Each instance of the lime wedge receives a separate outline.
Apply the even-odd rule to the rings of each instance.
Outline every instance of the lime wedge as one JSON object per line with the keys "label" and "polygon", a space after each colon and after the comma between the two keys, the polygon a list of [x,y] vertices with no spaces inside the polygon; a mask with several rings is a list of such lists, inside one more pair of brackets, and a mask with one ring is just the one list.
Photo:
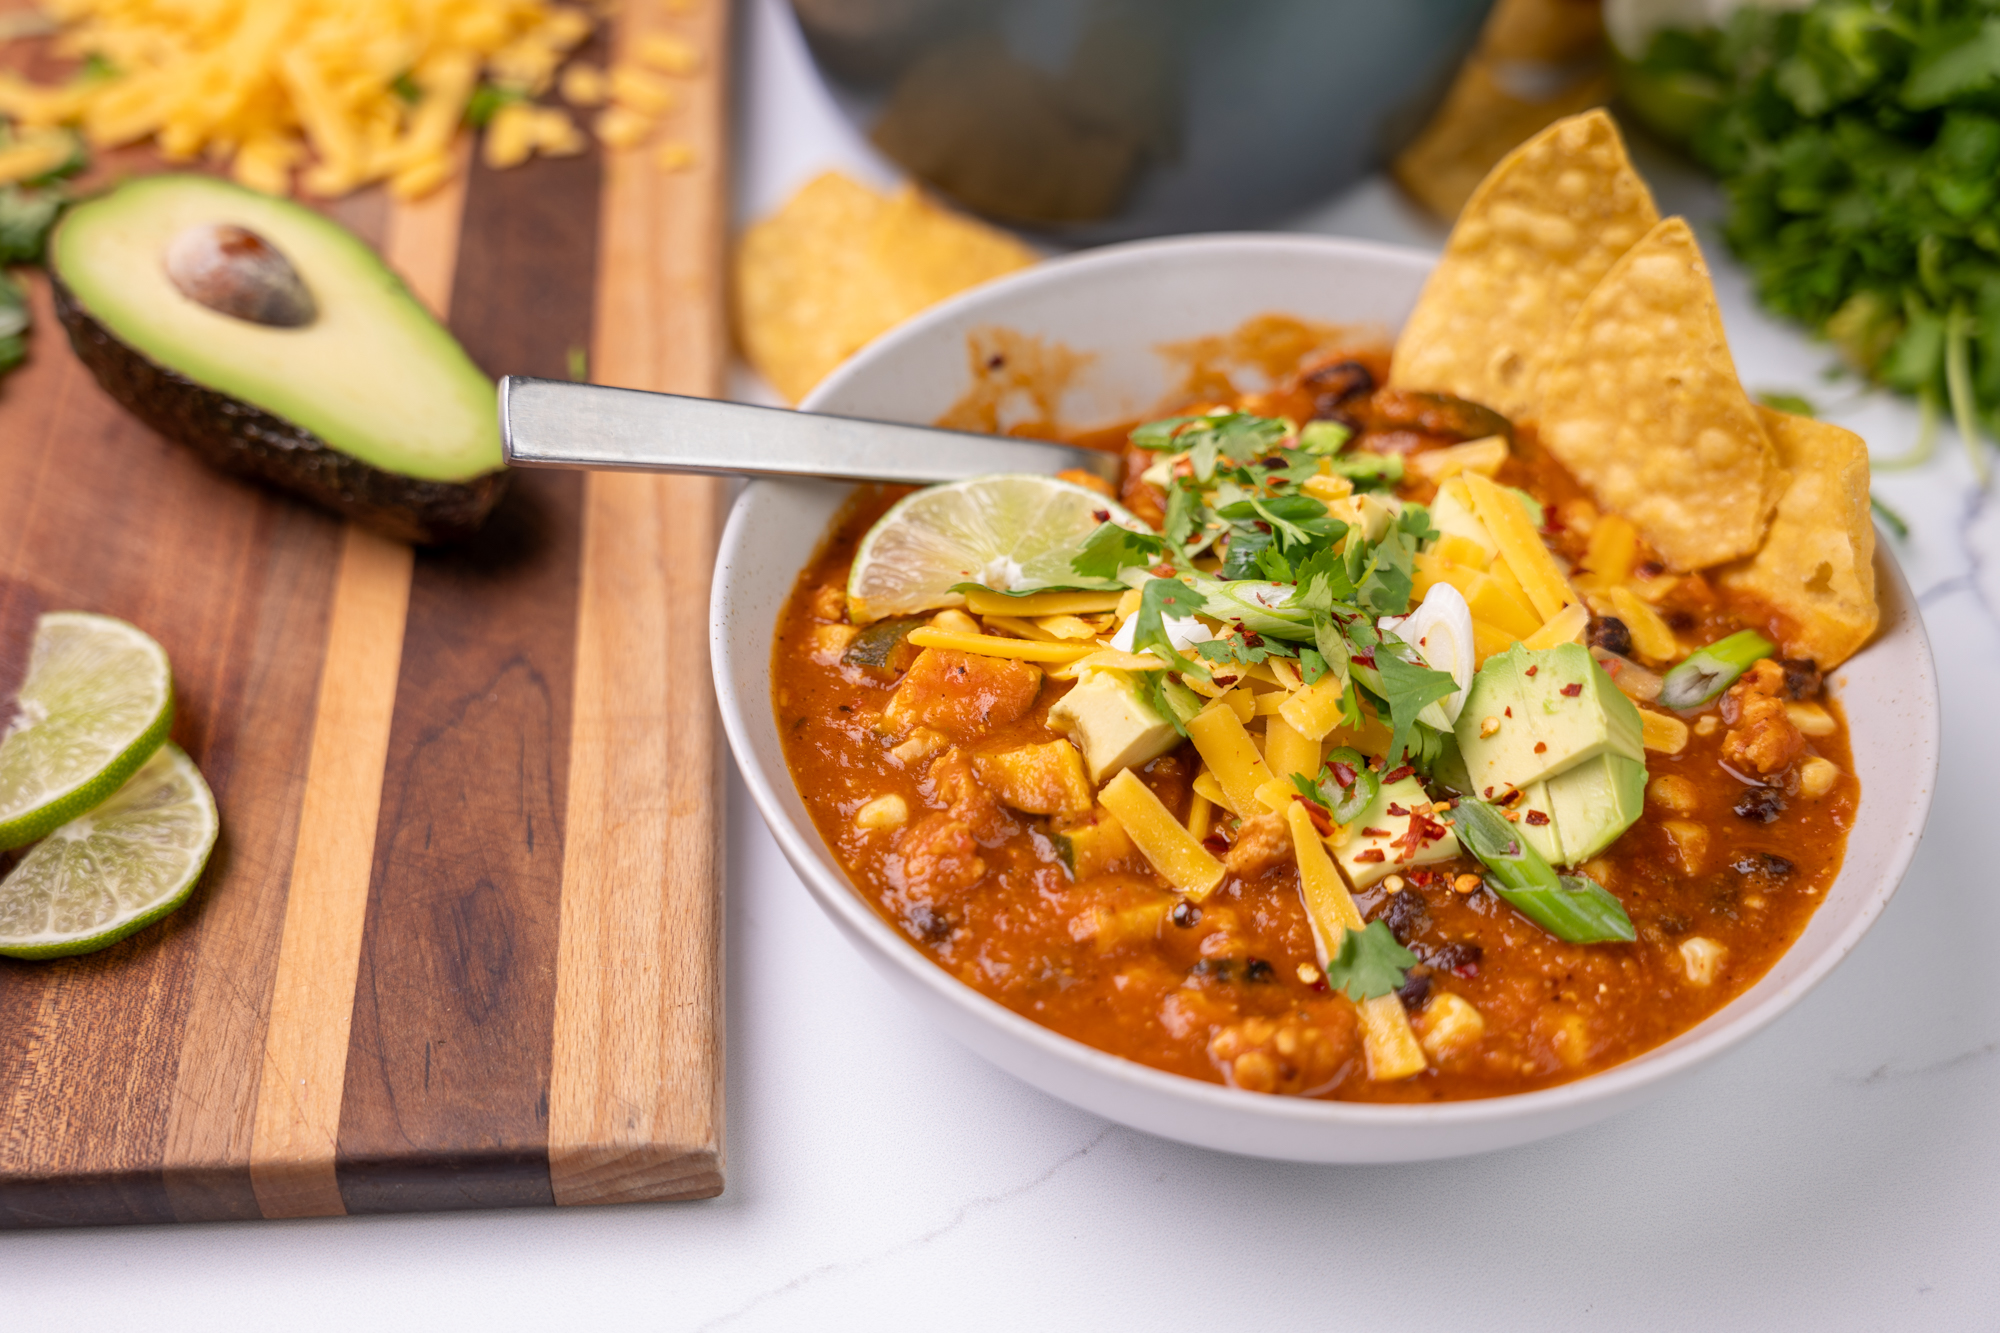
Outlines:
{"label": "lime wedge", "polygon": [[18,847],[33,841],[108,798],[161,746],[172,720],[172,682],[167,656],[154,640],[130,624],[111,617],[78,612],[45,613],[38,619],[16,717],[0,743],[0,848]]}
{"label": "lime wedge", "polygon": [[1079,585],[1068,563],[1078,545],[1105,520],[1146,532],[1146,526],[1121,506],[1088,488],[1040,474],[999,474],[917,490],[891,507],[863,538],[853,563],[847,590],[851,617],[856,623],[963,604],[963,595],[950,591],[955,585],[975,581],[1002,593]]}
{"label": "lime wedge", "polygon": [[212,794],[193,762],[179,747],[167,742],[120,788],[97,808],[57,828],[28,852],[0,884],[0,955],[31,959],[73,955],[99,950],[164,917],[184,903],[202,873],[218,835],[218,816]]}

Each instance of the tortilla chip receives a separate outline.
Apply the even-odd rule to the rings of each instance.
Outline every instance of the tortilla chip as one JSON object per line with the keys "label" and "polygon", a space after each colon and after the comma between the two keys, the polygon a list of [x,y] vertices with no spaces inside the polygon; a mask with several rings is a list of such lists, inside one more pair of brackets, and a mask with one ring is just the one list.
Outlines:
{"label": "tortilla chip", "polygon": [[1395,386],[1449,392],[1484,404],[1516,420],[1536,417],[1552,348],[1598,281],[1657,222],[1658,213],[1647,187],[1631,165],[1610,116],[1598,109],[1559,121],[1512,152],[1481,184],[1467,204],[1397,344],[1389,381]]}
{"label": "tortilla chip", "polygon": [[1587,299],[1555,347],[1543,384],[1541,443],[1591,491],[1601,507],[1629,518],[1659,554],[1677,569],[1696,570],[1755,553],[1786,480],[1771,440],[1736,375],[1707,269],[1686,221],[1669,217],[1624,255]]}
{"label": "tortilla chip", "polygon": [[1810,658],[1824,671],[1847,659],[1870,639],[1879,620],[1873,565],[1875,538],[1870,502],[1870,470],[1866,446],[1859,436],[1833,425],[1760,407],[1760,415],[1776,447],[1779,460],[1791,475],[1761,548],[1754,556],[1717,572],[1722,586],[1758,597],[1793,622],[1781,646],[1786,656]]}
{"label": "tortilla chip", "polygon": [[750,360],[790,402],[797,402],[853,352],[904,319],[958,291],[1035,262],[1035,253],[1008,235],[940,208],[909,186],[890,198],[837,173],[827,172],[807,184],[775,214],[749,228],[736,256],[734,294],[738,338]]}

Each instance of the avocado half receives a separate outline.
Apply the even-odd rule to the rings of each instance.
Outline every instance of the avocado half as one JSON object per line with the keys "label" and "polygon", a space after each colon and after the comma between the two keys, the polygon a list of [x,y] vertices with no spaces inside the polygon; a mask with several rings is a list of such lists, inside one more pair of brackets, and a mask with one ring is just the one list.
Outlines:
{"label": "avocado half", "polygon": [[[311,209],[203,175],[173,174],[133,179],[68,211],[49,239],[48,256],[56,307],[78,355],[108,393],[147,425],[225,471],[260,479],[398,538],[423,544],[459,539],[479,528],[506,488],[493,386],[449,333],[361,239]],[[224,266],[219,287],[190,286],[185,264],[170,275],[168,253],[214,234],[249,240],[204,253]],[[225,268],[247,249],[254,264]]]}

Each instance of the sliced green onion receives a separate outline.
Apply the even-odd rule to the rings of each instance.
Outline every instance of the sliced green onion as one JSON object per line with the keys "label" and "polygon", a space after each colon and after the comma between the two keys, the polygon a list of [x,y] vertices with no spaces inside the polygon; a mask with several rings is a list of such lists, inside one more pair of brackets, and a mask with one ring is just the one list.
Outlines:
{"label": "sliced green onion", "polygon": [[1459,800],[1450,817],[1460,841],[1488,868],[1487,886],[1514,909],[1559,940],[1571,943],[1631,942],[1637,935],[1619,899],[1585,876],[1559,876],[1532,846],[1519,836],[1499,812],[1484,802],[1471,798]]}
{"label": "sliced green onion", "polygon": [[1753,630],[1744,630],[1726,637],[1691,655],[1667,673],[1663,680],[1659,702],[1669,708],[1683,710],[1704,706],[1724,691],[1754,663],[1775,652],[1775,645]]}

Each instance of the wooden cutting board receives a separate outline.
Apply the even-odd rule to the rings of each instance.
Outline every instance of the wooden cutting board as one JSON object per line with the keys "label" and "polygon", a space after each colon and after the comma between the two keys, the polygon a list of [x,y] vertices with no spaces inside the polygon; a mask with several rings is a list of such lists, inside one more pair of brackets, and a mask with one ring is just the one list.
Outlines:
{"label": "wooden cutting board", "polygon": [[[79,608],[128,618],[160,639],[177,672],[176,738],[199,762],[221,804],[222,841],[193,900],[167,921],[99,954],[37,965],[0,959],[0,1226],[187,1221],[707,1197],[722,1190],[721,776],[704,626],[721,491],[709,480],[523,472],[481,537],[461,550],[412,550],[207,469],[121,412],[72,356],[38,280],[32,361],[0,384],[0,692],[12,697],[37,614]],[[707,395],[721,388],[725,0],[628,0],[604,41],[621,50],[646,31],[673,31],[696,42],[705,64],[664,133],[695,148],[692,169],[665,170],[651,147],[485,170],[413,206],[360,195],[329,209],[377,245],[489,372],[561,377],[582,348],[596,382]]]}

